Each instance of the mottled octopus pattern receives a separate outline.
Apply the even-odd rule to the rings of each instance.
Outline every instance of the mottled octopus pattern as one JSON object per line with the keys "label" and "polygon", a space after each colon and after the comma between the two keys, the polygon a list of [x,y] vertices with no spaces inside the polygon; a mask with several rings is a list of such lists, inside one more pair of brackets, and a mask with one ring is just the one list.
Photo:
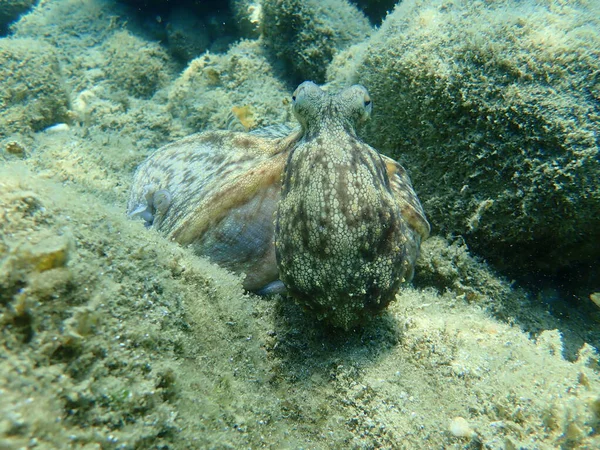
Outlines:
{"label": "mottled octopus pattern", "polygon": [[197,253],[236,273],[245,273],[244,288],[254,291],[267,291],[279,278],[297,302],[334,326],[348,329],[390,304],[403,281],[411,279],[421,243],[429,234],[429,225],[406,172],[397,162],[379,153],[357,137],[355,127],[370,117],[372,105],[367,89],[359,85],[351,86],[332,96],[311,82],[303,82],[292,95],[293,111],[301,126],[297,129],[274,127],[249,133],[221,131],[196,134],[159,149],[140,166],[135,175],[128,206],[129,216],[139,216],[150,226]]}

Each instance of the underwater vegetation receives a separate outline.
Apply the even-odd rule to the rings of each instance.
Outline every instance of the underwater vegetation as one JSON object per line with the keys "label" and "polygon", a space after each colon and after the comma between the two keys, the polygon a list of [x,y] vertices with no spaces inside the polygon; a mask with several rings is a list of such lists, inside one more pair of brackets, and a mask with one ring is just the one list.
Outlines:
{"label": "underwater vegetation", "polygon": [[367,42],[359,60],[353,62],[349,79],[369,87],[377,107],[366,138],[395,158],[401,157],[411,169],[430,220],[445,233],[464,236],[469,246],[512,277],[529,273],[553,274],[574,267],[595,266],[600,258],[599,232],[600,180],[599,138],[600,134],[600,79],[599,3],[529,2],[497,2],[491,5],[458,1],[444,2],[402,2]]}

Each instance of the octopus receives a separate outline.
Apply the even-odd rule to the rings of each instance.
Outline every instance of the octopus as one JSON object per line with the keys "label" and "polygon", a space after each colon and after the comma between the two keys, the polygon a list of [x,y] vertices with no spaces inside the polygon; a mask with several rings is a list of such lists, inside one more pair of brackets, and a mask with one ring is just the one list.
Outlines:
{"label": "octopus", "polygon": [[371,116],[372,102],[366,87],[355,85],[331,95],[312,82],[303,82],[292,95],[292,110],[301,127],[276,126],[250,132],[212,131],[195,134],[160,148],[140,165],[134,176],[128,207],[128,216],[143,219],[145,224],[196,253],[235,273],[246,274],[242,286],[247,290],[262,293],[285,291],[320,320],[347,330],[386,308],[395,297],[402,282],[412,279],[421,242],[429,236],[430,227],[406,170],[396,161],[381,154],[358,137],[355,129]]}

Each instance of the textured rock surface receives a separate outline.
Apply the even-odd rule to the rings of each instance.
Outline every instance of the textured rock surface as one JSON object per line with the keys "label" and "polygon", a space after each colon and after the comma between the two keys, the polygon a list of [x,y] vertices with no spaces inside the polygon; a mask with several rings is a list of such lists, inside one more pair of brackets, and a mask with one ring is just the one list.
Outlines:
{"label": "textured rock surface", "polygon": [[107,79],[114,84],[115,89],[122,89],[135,97],[150,97],[171,78],[173,68],[165,50],[156,43],[149,43],[126,31],[117,31],[105,43],[104,53],[106,60],[105,71]]}
{"label": "textured rock surface", "polygon": [[470,247],[505,269],[514,271],[535,270],[553,271],[573,264],[590,262],[600,257],[600,195],[599,180],[600,91],[599,74],[600,24],[597,4],[543,3],[524,2],[516,6],[511,2],[489,4],[460,1],[405,1],[386,20],[377,33],[354,61],[350,53],[338,62],[355,68],[346,72],[347,81],[360,82],[369,87],[377,106],[367,135],[369,141],[392,156],[401,158],[411,168],[415,184],[434,227],[442,233],[453,233],[465,235]]}
{"label": "textured rock surface", "polygon": [[19,39],[5,38],[0,41],[0,80],[2,80],[2,89],[0,89],[0,138],[16,133],[24,133],[41,130],[47,127],[66,120],[69,100],[65,87],[57,55],[57,51],[50,45],[30,39]]}
{"label": "textured rock surface", "polygon": [[209,47],[210,42],[210,38],[207,27],[200,17],[192,13],[188,9],[181,8],[175,8],[169,12],[166,29],[169,50],[175,57],[184,62],[187,62],[200,55]]}
{"label": "textured rock surface", "polygon": [[243,130],[290,121],[292,116],[284,107],[289,97],[289,93],[284,84],[274,76],[273,70],[267,60],[265,52],[256,41],[242,41],[231,47],[225,55],[207,54],[193,60],[172,85],[169,93],[168,108],[172,115],[180,120],[191,132],[206,129],[226,129]]}
{"label": "textured rock surface", "polygon": [[229,4],[238,29],[242,37],[248,38],[251,37],[256,38],[260,36],[260,30],[262,15],[262,0],[229,0]]}
{"label": "textured rock surface", "polygon": [[262,27],[264,43],[276,59],[284,64],[287,76],[297,83],[308,79],[319,83],[324,81],[327,66],[337,52],[356,42],[360,42],[371,33],[371,28],[365,16],[355,7],[342,0],[331,0],[326,3],[315,0],[304,1],[298,0],[263,0],[262,5]]}

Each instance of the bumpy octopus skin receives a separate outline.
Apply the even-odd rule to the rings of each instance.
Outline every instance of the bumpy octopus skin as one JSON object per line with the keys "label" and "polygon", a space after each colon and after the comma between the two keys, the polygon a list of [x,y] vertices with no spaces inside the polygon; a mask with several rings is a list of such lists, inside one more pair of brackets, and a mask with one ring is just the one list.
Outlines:
{"label": "bumpy octopus skin", "polygon": [[384,308],[393,300],[402,282],[411,279],[421,240],[429,235],[429,225],[404,169],[396,162],[383,156],[356,136],[355,126],[368,118],[372,107],[368,92],[364,87],[356,85],[346,89],[334,96],[327,94],[312,82],[304,82],[293,95],[293,111],[302,126],[302,137],[291,150],[284,171],[281,197],[276,214],[275,245],[280,278],[293,296],[303,305],[334,325],[346,329],[360,322],[364,317]]}
{"label": "bumpy octopus skin", "polygon": [[250,133],[220,131],[195,134],[157,150],[136,170],[128,205],[129,216],[144,218],[146,224],[197,253],[236,273],[245,273],[244,289],[258,291],[280,278],[298,302],[335,326],[349,328],[371,313],[382,309],[392,300],[402,280],[411,278],[420,243],[429,233],[429,226],[406,172],[398,163],[382,155],[357,138],[354,127],[369,116],[371,107],[367,91],[363,86],[352,86],[335,95],[326,94],[315,83],[305,82],[293,94],[293,110],[301,125],[301,129],[271,128]]}

